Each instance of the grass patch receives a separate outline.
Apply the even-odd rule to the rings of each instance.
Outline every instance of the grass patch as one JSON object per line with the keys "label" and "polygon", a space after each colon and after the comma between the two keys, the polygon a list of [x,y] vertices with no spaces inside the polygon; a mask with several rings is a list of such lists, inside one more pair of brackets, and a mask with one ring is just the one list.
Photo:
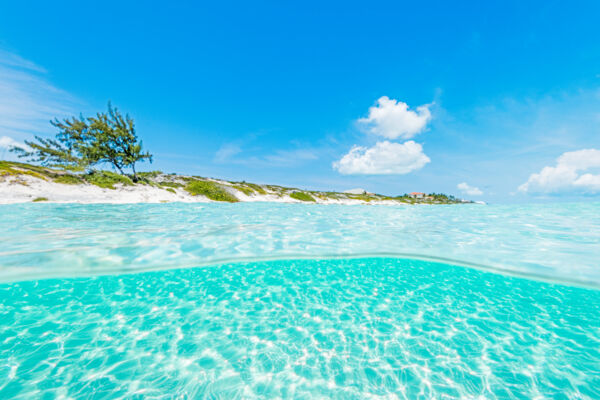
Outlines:
{"label": "grass patch", "polygon": [[66,174],[58,177],[54,179],[54,182],[62,184],[74,185],[81,184],[83,183],[83,179],[77,176],[73,175]]}
{"label": "grass patch", "polygon": [[203,195],[212,200],[217,201],[234,202],[238,202],[237,198],[228,192],[221,186],[213,182],[207,181],[202,181],[196,180],[192,181],[185,186],[185,190],[192,195],[196,196],[199,195]]}
{"label": "grass patch", "polygon": [[290,192],[290,197],[294,199],[306,202],[316,202],[316,201],[312,196],[307,193],[303,192],[292,192],[291,194]]}
{"label": "grass patch", "polygon": [[255,191],[251,188],[246,186],[240,185],[233,185],[232,187],[248,196],[251,196],[255,194]]}
{"label": "grass patch", "polygon": [[44,168],[21,163],[13,162],[0,161],[0,176],[10,176],[27,175],[35,177],[41,179],[46,180],[47,175],[53,172]]}
{"label": "grass patch", "polygon": [[245,185],[251,188],[258,193],[263,195],[267,194],[267,193],[262,186],[257,184],[251,183],[245,183]]}
{"label": "grass patch", "polygon": [[133,181],[128,177],[113,172],[107,171],[94,171],[94,172],[87,174],[83,176],[86,182],[104,188],[111,189],[115,189],[114,185],[119,183],[124,185],[129,186],[133,185]]}
{"label": "grass patch", "polygon": [[165,190],[171,193],[176,194],[176,191],[172,188],[168,187],[166,188],[165,189]]}
{"label": "grass patch", "polygon": [[38,197],[32,200],[34,202],[41,202],[48,201],[48,198],[44,197]]}
{"label": "grass patch", "polygon": [[138,177],[143,178],[155,178],[164,173],[161,171],[151,171],[149,172],[139,172],[137,173]]}
{"label": "grass patch", "polygon": [[348,198],[352,199],[359,200],[367,202],[374,200],[374,197],[366,195],[348,195]]}
{"label": "grass patch", "polygon": [[184,186],[183,184],[176,182],[163,181],[158,183],[160,186],[172,188],[179,188]]}

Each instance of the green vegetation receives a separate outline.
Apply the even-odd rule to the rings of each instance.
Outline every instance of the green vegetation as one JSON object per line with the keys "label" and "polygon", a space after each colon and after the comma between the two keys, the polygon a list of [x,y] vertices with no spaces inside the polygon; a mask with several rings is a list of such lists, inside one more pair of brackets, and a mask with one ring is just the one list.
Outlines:
{"label": "green vegetation", "polygon": [[240,191],[245,194],[245,195],[250,196],[255,194],[255,191],[251,188],[246,186],[238,185],[233,185],[232,187]]}
{"label": "green vegetation", "polygon": [[370,195],[362,194],[358,195],[348,194],[348,198],[368,202],[378,199],[375,197]]}
{"label": "green vegetation", "polygon": [[163,172],[158,170],[157,171],[143,172],[138,172],[137,174],[139,178],[145,178],[149,179],[151,178],[155,178],[161,175],[163,175]]}
{"label": "green vegetation", "polygon": [[0,161],[0,177],[26,175],[32,176],[41,179],[47,179],[44,173],[38,172],[44,168],[28,164],[18,163],[12,162]]}
{"label": "green vegetation", "polygon": [[158,183],[160,186],[172,188],[179,188],[184,186],[183,184],[176,182],[163,181]]}
{"label": "green vegetation", "polygon": [[133,185],[133,181],[129,178],[125,176],[117,174],[113,172],[105,171],[95,171],[90,173],[83,175],[83,179],[87,182],[94,185],[104,188],[111,189],[115,189],[114,185],[119,183],[124,185],[129,186]]}
{"label": "green vegetation", "polygon": [[214,182],[208,181],[192,180],[185,186],[185,190],[192,195],[196,196],[199,195],[203,195],[212,200],[216,201],[235,202],[240,201],[234,196],[228,192],[221,186]]}
{"label": "green vegetation", "polygon": [[48,201],[48,198],[44,197],[38,197],[34,199],[33,198],[32,202],[39,202]]}
{"label": "green vegetation", "polygon": [[306,202],[314,202],[316,201],[312,196],[307,193],[303,192],[292,192],[291,194],[290,192],[290,197],[294,199]]}
{"label": "green vegetation", "polygon": [[112,107],[109,101],[107,113],[98,113],[93,117],[74,117],[60,121],[56,119],[50,123],[59,130],[54,139],[49,139],[36,136],[34,141],[25,141],[26,147],[12,147],[11,151],[17,153],[19,157],[28,159],[33,162],[37,162],[44,166],[57,166],[68,170],[81,171],[85,169],[92,169],[95,165],[107,163],[124,175],[124,168],[131,168],[133,173],[132,180],[137,183],[138,178],[135,168],[135,163],[147,160],[152,161],[152,154],[142,151],[142,142],[138,140],[133,119],[127,115],[123,116],[117,109]]}
{"label": "green vegetation", "polygon": [[75,185],[84,183],[84,180],[80,177],[76,175],[65,174],[58,177],[54,179],[54,182],[62,184]]}
{"label": "green vegetation", "polygon": [[245,185],[251,188],[258,193],[263,195],[268,193],[263,189],[263,187],[257,184],[249,183],[244,182]]}
{"label": "green vegetation", "polygon": [[342,200],[350,199],[370,203],[379,201],[388,200],[403,204],[456,204],[464,201],[453,196],[439,193],[433,193],[426,195],[422,198],[413,198],[406,194],[394,197],[377,194],[351,194],[335,192],[306,191],[274,185],[261,185],[244,182],[233,182],[226,184],[222,184],[200,177],[193,177],[164,174],[159,171],[138,174],[138,181],[134,182],[130,177],[113,172],[97,170],[86,173],[72,173],[53,169],[48,167],[16,162],[0,161],[0,181],[9,178],[15,183],[23,185],[29,184],[23,177],[28,176],[61,184],[75,185],[88,183],[104,188],[115,189],[118,184],[127,186],[144,184],[163,189],[172,193],[178,193],[175,189],[182,188],[192,195],[202,195],[212,200],[218,201],[235,202],[239,201],[235,196],[227,191],[228,186],[248,195],[263,194],[273,194],[280,197],[289,195],[293,199],[305,202],[313,202],[331,199]]}

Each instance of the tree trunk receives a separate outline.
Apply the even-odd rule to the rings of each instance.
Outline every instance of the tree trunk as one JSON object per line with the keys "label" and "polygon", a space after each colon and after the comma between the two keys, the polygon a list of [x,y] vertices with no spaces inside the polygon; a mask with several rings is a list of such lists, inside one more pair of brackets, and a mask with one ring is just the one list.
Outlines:
{"label": "tree trunk", "polygon": [[132,166],[133,176],[133,182],[137,182],[138,180],[135,169],[135,163],[132,163],[131,168]]}
{"label": "tree trunk", "polygon": [[122,169],[117,163],[113,163],[113,166],[118,170],[121,175],[125,175]]}

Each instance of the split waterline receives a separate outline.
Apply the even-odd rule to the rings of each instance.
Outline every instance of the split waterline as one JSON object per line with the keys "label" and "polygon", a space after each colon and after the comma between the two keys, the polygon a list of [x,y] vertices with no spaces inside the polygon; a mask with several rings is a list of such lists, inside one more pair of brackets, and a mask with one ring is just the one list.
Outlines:
{"label": "split waterline", "polygon": [[83,205],[31,204],[0,206],[0,374],[0,398],[129,398],[139,396],[158,398],[444,398],[536,398],[600,398],[600,272],[600,204],[517,206],[333,206],[242,203],[238,204]]}
{"label": "split waterline", "polygon": [[435,260],[551,280],[596,286],[600,284],[600,203],[527,205],[369,206],[317,205],[262,203],[221,204],[43,204],[0,205],[0,281],[36,279],[43,277],[69,277],[191,267],[253,260],[346,257],[387,256]]}

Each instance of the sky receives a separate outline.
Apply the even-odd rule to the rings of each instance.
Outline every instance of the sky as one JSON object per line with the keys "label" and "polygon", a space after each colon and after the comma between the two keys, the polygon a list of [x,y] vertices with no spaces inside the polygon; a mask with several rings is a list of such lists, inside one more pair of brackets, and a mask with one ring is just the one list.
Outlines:
{"label": "sky", "polygon": [[396,195],[414,191],[443,193],[490,202],[568,201],[598,199],[600,187],[600,2],[518,1],[488,2],[311,2],[130,2],[20,1],[0,4],[0,159],[15,157],[6,149],[38,135],[48,137],[57,133],[48,120],[104,111],[108,101],[134,118],[138,134],[155,161],[141,170],[157,170],[318,190],[343,190],[360,187],[379,194]]}

